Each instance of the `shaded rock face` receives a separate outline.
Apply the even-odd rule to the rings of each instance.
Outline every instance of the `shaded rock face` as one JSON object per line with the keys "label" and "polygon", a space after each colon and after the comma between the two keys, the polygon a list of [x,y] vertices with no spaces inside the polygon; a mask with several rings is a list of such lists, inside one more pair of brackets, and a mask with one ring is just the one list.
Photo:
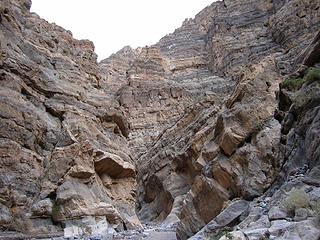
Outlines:
{"label": "shaded rock face", "polygon": [[[277,121],[270,119],[276,106],[274,90],[269,92],[266,84],[260,80],[271,81],[274,85],[269,88],[275,88],[280,79],[277,73],[271,74],[275,70],[273,62],[267,57],[259,64],[252,66],[251,79],[242,79],[243,87],[238,86],[228,100],[230,107],[223,106],[219,107],[214,105],[210,107],[197,105],[192,109],[188,115],[171,128],[167,130],[151,149],[140,160],[142,164],[138,179],[140,179],[139,187],[146,186],[140,189],[138,193],[142,197],[137,201],[142,203],[140,211],[142,219],[151,220],[159,220],[168,225],[177,225],[179,237],[184,238],[192,235],[199,230],[215,216],[219,214],[225,203],[230,199],[240,197],[250,200],[262,194],[275,179],[280,164],[277,159],[277,149],[280,139],[280,125]],[[157,215],[154,206],[163,203],[162,199],[154,198],[150,204],[150,199],[146,200],[146,194],[149,188],[154,189],[148,184],[150,179],[157,177],[162,183],[163,191],[170,194],[173,201],[172,209],[169,215],[163,212]],[[243,97],[240,104],[234,101],[241,88],[245,88]],[[258,101],[253,92],[259,92],[264,101]],[[255,124],[261,124],[260,129],[256,129]]]}
{"label": "shaded rock face", "polygon": [[[319,239],[320,235],[319,208],[319,190],[320,184],[319,179],[319,108],[320,60],[317,47],[320,41],[318,33],[309,46],[302,54],[303,60],[299,69],[280,85],[279,96],[286,96],[279,99],[276,118],[282,122],[279,148],[280,152],[279,159],[284,164],[276,182],[263,194],[248,204],[247,212],[242,211],[232,223],[218,224],[221,217],[226,213],[229,218],[238,211],[228,212],[237,202],[232,203],[195,235],[190,239],[205,239],[209,238],[226,239],[227,235],[231,238],[243,239]],[[292,90],[292,86],[288,84],[299,77],[304,80],[299,89]],[[230,230],[226,236],[225,229]],[[240,206],[236,210],[241,211]]]}
{"label": "shaded rock face", "polygon": [[[277,178],[280,169],[286,160],[279,151],[281,124],[273,118],[277,105],[276,95],[279,83],[285,78],[282,74],[300,64],[297,60],[311,41],[315,34],[313,30],[319,27],[319,3],[315,1],[301,2],[227,1],[212,4],[191,20],[185,22],[181,29],[166,37],[158,43],[162,52],[172,58],[187,58],[189,53],[185,46],[185,56],[179,51],[183,42],[180,35],[182,30],[188,26],[188,37],[192,39],[194,26],[199,26],[197,36],[204,36],[206,61],[202,67],[207,67],[213,74],[223,77],[231,84],[235,84],[231,92],[225,92],[223,101],[215,99],[214,103],[199,102],[193,105],[187,113],[173,126],[167,129],[138,160],[141,164],[138,175],[138,211],[141,219],[145,221],[159,221],[165,226],[176,226],[179,239],[185,239],[193,235],[220,213],[229,200],[236,198],[251,200],[263,194]],[[299,28],[293,28],[288,31],[289,26],[300,23],[300,17],[287,19],[291,13],[299,13],[304,8],[306,12],[304,32]],[[165,201],[159,197],[150,198],[146,193],[159,190],[150,184],[155,178],[160,182],[162,191],[168,196]],[[169,42],[172,38],[179,42],[171,52],[162,46],[163,42]],[[197,54],[202,54],[200,37]],[[165,210],[159,213],[159,206],[166,204]],[[275,35],[282,31],[281,41]],[[171,208],[171,212],[167,215],[167,208]],[[316,136],[309,142],[316,142]],[[313,114],[309,119],[315,119]]]}
{"label": "shaded rock face", "polygon": [[[195,240],[212,235],[218,236],[225,227],[238,226],[238,231],[232,233],[240,239],[257,239],[270,236],[293,239],[304,232],[303,226],[308,226],[307,236],[318,237],[317,224],[306,206],[294,210],[294,216],[281,208],[283,199],[295,188],[303,189],[312,200],[309,205],[315,205],[319,186],[319,80],[307,81],[297,93],[278,85],[286,75],[299,69],[297,74],[307,79],[307,69],[311,67],[319,68],[319,34],[314,38],[320,25],[319,0],[270,1],[260,0],[226,0],[213,3],[191,19],[187,19],[178,30],[162,38],[156,45],[135,49],[126,47],[98,64],[93,44],[87,40],[74,40],[70,32],[39,18],[36,14],[29,12],[31,1],[3,0],[0,6],[0,125],[0,229],[33,233],[64,232],[66,237],[89,235],[101,236],[128,229],[139,229],[142,222],[160,224],[162,228],[175,228],[179,239],[186,239],[194,235]],[[303,184],[294,176],[303,171]],[[297,229],[283,235],[280,229]],[[294,222],[283,221],[290,217]]]}

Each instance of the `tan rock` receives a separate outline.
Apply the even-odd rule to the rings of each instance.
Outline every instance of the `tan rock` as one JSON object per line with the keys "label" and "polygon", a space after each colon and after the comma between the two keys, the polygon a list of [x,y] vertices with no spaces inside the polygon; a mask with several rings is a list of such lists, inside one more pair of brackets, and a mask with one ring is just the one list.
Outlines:
{"label": "tan rock", "polygon": [[[319,27],[319,2],[315,0],[272,1],[256,0],[218,1],[205,8],[192,19],[187,19],[181,27],[152,46],[135,49],[126,47],[98,64],[92,41],[73,39],[71,32],[41,19],[30,11],[31,1],[2,0],[0,8],[0,195],[0,228],[31,233],[61,231],[60,224],[67,226],[66,235],[72,237],[85,233],[80,224],[87,224],[98,235],[141,227],[140,220],[162,224],[167,227],[176,227],[180,239],[190,237],[211,221],[220,217],[226,203],[235,198],[244,198],[251,201],[249,216],[238,226],[249,238],[268,237],[268,232],[279,238],[295,238],[300,235],[311,239],[318,236],[317,228],[306,213],[301,211],[299,222],[289,223],[297,229],[284,236],[279,229],[286,228],[289,222],[279,222],[279,213],[271,225],[266,219],[271,205],[266,195],[277,208],[283,197],[282,190],[295,184],[295,178],[299,176],[298,183],[318,188],[317,171],[305,169],[304,165],[316,169],[319,157],[319,115],[318,111],[319,81],[306,82],[297,93],[280,91],[277,119],[282,121],[282,127],[273,117],[277,104],[276,93],[285,74],[292,73],[295,68],[301,70],[296,74],[304,76],[303,69],[317,65],[319,35],[313,40]],[[269,189],[277,179],[290,181],[277,189]],[[236,218],[234,224],[242,220],[235,217],[239,206],[229,217]],[[229,223],[224,216],[220,228]],[[260,203],[252,199],[262,196]],[[278,179],[282,165],[285,170]],[[313,196],[317,196],[316,190],[311,189]],[[306,67],[297,67],[302,62]],[[297,173],[288,177],[288,172]]]}
{"label": "tan rock", "polygon": [[108,153],[99,152],[99,156],[102,153],[103,155],[97,159],[96,159],[94,163],[95,167],[95,171],[99,174],[107,174],[110,176],[114,178],[135,177],[135,167],[131,164],[122,160],[122,159],[115,155]]}

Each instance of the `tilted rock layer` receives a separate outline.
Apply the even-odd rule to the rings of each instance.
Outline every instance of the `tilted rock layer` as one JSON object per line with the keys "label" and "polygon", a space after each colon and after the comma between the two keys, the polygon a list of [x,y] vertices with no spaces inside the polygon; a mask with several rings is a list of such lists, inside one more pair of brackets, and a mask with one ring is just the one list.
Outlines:
{"label": "tilted rock layer", "polygon": [[[304,225],[313,231],[310,235],[317,236],[317,225],[312,218],[314,210],[298,208],[294,217],[280,209],[280,203],[285,198],[284,193],[298,188],[308,192],[311,206],[318,204],[314,199],[319,195],[318,173],[319,159],[319,96],[318,90],[319,35],[314,39],[320,26],[320,3],[316,0],[239,0],[235,1],[227,0],[215,2],[196,15],[194,19],[187,19],[179,29],[163,38],[153,46],[135,49],[126,47],[98,64],[93,44],[87,40],[74,40],[70,32],[47,22],[29,11],[31,4],[30,0],[3,0],[0,5],[0,156],[0,230],[37,234],[58,233],[63,230],[66,237],[85,235],[101,236],[116,231],[142,228],[141,222],[159,224],[163,227],[176,229],[178,239],[216,237],[227,227],[231,228],[239,224],[234,236],[248,238],[301,236]],[[285,84],[279,91],[279,85],[288,75],[297,71],[291,78],[305,81],[300,90],[294,85],[295,92]],[[304,185],[298,184],[290,175],[298,169],[304,169]],[[297,230],[284,234],[279,229],[291,229],[294,226]],[[262,202],[269,206],[260,211],[257,205]],[[282,222],[292,216],[294,223]],[[311,69],[315,80],[309,81]]]}
{"label": "tilted rock layer", "polygon": [[107,221],[114,229],[133,228],[139,227],[140,223],[135,213],[136,170],[127,139],[128,135],[128,124],[122,113],[113,108],[114,101],[100,86],[101,76],[93,44],[86,40],[79,41],[72,38],[71,33],[53,24],[48,23],[29,11],[31,1],[1,1],[0,17],[1,65],[1,185],[1,212],[5,213],[1,219],[1,228],[10,230],[27,231],[59,231],[59,225],[53,223],[63,223],[67,225],[74,220],[88,217],[92,223]]}

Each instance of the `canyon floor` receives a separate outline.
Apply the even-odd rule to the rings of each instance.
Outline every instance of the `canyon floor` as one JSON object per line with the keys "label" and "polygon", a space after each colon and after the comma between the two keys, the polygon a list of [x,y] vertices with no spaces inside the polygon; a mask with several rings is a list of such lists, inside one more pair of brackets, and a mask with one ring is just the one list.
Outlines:
{"label": "canyon floor", "polygon": [[[130,230],[112,234],[107,234],[103,236],[98,237],[78,236],[79,239],[92,239],[99,240],[97,239],[106,240],[141,240],[139,239],[148,240],[176,240],[176,234],[174,230],[163,229],[155,227],[146,227],[142,230]],[[27,239],[44,239],[61,240],[65,239],[64,232],[57,233],[51,234],[45,234],[27,235],[15,232],[2,232],[0,235],[0,240]]]}

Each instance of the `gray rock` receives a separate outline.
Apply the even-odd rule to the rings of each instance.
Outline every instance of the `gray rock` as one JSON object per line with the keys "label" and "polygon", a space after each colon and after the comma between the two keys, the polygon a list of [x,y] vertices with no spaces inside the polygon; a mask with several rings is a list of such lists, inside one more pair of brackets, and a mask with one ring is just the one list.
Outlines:
{"label": "gray rock", "polygon": [[302,221],[307,219],[310,214],[310,211],[308,209],[304,208],[299,208],[295,210],[294,222],[295,221]]}
{"label": "gray rock", "polygon": [[268,235],[269,237],[269,232],[268,228],[257,228],[255,229],[247,229],[243,230],[243,231],[248,238],[248,239],[253,240],[258,240],[266,238]]}
{"label": "gray rock", "polygon": [[271,236],[278,237],[284,234],[285,232],[295,228],[295,224],[294,222],[290,222],[286,220],[276,220],[271,222],[271,226],[268,230]]}
{"label": "gray rock", "polygon": [[4,205],[0,203],[0,225],[3,227],[7,227],[11,225],[12,221],[13,220],[12,215],[9,208]]}
{"label": "gray rock", "polygon": [[312,220],[308,220],[297,222],[298,223],[292,222],[286,222],[283,220],[278,220],[273,223],[271,229],[270,227],[269,231],[271,235],[271,238],[278,239],[304,239],[317,240],[320,236],[319,224]]}
{"label": "gray rock", "polygon": [[200,231],[190,239],[200,239],[207,235],[220,229],[222,229],[227,226],[232,222],[234,221],[247,211],[249,206],[248,202],[243,200],[240,200],[233,202],[229,205],[218,215],[211,221]]}
{"label": "gray rock", "polygon": [[[243,200],[239,200],[234,202],[233,202],[224,209],[214,220],[218,225],[222,227],[227,225],[239,217],[243,214],[248,210],[249,206],[248,202]],[[208,225],[209,230],[210,228],[210,222]]]}
{"label": "gray rock", "polygon": [[49,216],[49,218],[52,214],[52,210],[53,204],[52,200],[47,198],[48,199],[44,199],[34,204],[31,209],[34,216]]}
{"label": "gray rock", "polygon": [[115,233],[115,231],[112,227],[107,221],[105,217],[87,217],[77,220],[70,220],[65,222],[66,226],[64,229],[64,237],[67,238],[86,238],[84,237],[90,238],[88,237],[97,238],[102,238],[108,235]]}
{"label": "gray rock", "polygon": [[288,216],[287,212],[281,209],[282,208],[278,206],[274,206],[269,210],[268,214],[270,221],[277,220],[286,219]]}

